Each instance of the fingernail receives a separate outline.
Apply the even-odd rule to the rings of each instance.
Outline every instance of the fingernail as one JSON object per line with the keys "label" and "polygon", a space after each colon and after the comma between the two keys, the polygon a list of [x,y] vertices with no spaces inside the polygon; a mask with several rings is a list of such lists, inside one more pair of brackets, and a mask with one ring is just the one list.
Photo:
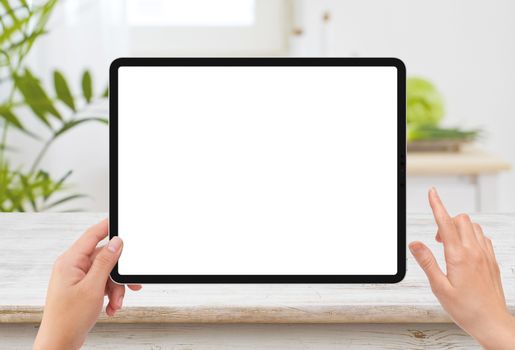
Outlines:
{"label": "fingernail", "polygon": [[122,244],[122,240],[117,236],[116,236],[112,238],[107,245],[107,249],[112,252],[117,252],[120,248]]}
{"label": "fingernail", "polygon": [[430,191],[437,197],[439,198],[439,195],[435,187],[433,186]]}
{"label": "fingernail", "polygon": [[118,298],[117,305],[119,309],[122,307],[124,296],[121,296]]}

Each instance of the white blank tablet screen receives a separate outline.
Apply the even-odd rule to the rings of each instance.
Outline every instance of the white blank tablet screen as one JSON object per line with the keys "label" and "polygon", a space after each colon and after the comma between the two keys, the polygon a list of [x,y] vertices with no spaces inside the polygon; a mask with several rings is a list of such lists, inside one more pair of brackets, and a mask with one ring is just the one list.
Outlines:
{"label": "white blank tablet screen", "polygon": [[119,218],[118,233],[125,243],[119,266],[119,273],[132,275],[261,274],[395,275],[397,269],[397,69],[393,67],[124,67],[119,68]]}

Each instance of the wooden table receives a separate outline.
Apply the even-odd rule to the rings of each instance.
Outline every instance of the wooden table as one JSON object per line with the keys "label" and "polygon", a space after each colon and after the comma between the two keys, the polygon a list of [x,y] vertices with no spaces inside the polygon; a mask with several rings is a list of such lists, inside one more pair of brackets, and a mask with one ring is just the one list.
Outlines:
{"label": "wooden table", "polygon": [[451,211],[482,212],[498,212],[498,174],[511,170],[511,165],[499,157],[476,148],[466,148],[459,152],[409,152],[407,158],[408,212],[429,212],[425,194],[430,186],[437,186],[441,195],[446,199],[446,205]]}
{"label": "wooden table", "polygon": [[[452,324],[430,291],[427,281],[410,256],[405,281],[395,285],[148,285],[139,293],[129,292],[125,299],[125,308],[116,317],[107,319],[103,316],[88,338],[85,349],[226,349],[244,348],[259,349],[466,349],[479,348],[473,340]],[[0,268],[0,349],[29,349],[41,318],[47,282],[54,259],[87,227],[103,218],[105,214],[80,213],[66,214],[53,213],[49,214],[0,214],[0,254],[2,261]],[[472,216],[493,239],[502,271],[506,296],[511,311],[515,312],[515,215],[483,215]],[[420,239],[428,243],[441,258],[441,248],[434,241],[435,225],[429,215],[410,215],[408,219],[408,240]]]}

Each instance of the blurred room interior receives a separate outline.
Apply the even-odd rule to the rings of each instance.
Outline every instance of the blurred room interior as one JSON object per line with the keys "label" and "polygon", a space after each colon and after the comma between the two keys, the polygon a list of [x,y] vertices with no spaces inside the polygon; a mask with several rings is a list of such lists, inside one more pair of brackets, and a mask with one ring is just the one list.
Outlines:
{"label": "blurred room interior", "polygon": [[[82,71],[90,69],[93,79],[93,91],[98,95],[107,85],[109,64],[115,58],[123,56],[196,56],[397,57],[403,60],[412,79],[408,85],[408,121],[410,146],[408,160],[408,212],[429,212],[425,193],[430,186],[437,186],[451,212],[515,212],[515,173],[510,169],[515,160],[515,115],[513,104],[515,93],[515,20],[515,1],[499,0],[489,3],[479,0],[440,0],[426,1],[394,0],[216,0],[61,0],[56,6],[48,24],[48,33],[36,42],[27,60],[46,86],[52,86],[52,72],[57,68],[69,77],[70,86],[79,88]],[[72,168],[73,172],[69,180],[74,192],[88,195],[54,210],[79,209],[90,211],[108,211],[108,128],[100,123],[86,123],[53,143],[41,164],[49,173],[64,174]],[[18,166],[29,166],[41,147],[40,141],[14,131],[8,140],[18,150],[10,157]],[[95,114],[109,115],[107,100],[99,98],[86,109]],[[27,128],[37,133],[44,132],[44,126],[36,119],[21,115]],[[367,130],[357,130],[365,143],[376,142],[367,138]],[[143,114],[140,125],[152,128],[160,126],[147,125]],[[152,169],[148,169],[149,177],[140,181],[152,181]],[[0,95],[6,91],[0,87]]]}

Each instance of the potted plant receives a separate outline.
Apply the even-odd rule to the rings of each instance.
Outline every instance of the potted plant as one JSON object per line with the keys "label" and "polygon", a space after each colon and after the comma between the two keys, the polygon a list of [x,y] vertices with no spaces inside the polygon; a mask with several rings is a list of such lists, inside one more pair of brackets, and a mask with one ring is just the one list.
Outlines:
{"label": "potted plant", "polygon": [[[85,122],[99,122],[107,125],[106,117],[87,115],[86,107],[95,101],[91,73],[87,70],[82,74],[80,95],[74,95],[64,75],[58,69],[53,72],[53,91],[47,91],[41,82],[25,63],[25,59],[36,41],[47,32],[45,28],[49,18],[58,0],[50,0],[30,6],[25,0],[14,1],[0,0],[0,75],[2,92],[6,92],[0,99],[0,211],[10,212],[17,211],[43,211],[57,208],[63,204],[84,196],[84,194],[69,192],[71,188],[68,183],[72,170],[58,176],[51,174],[41,167],[41,162],[47,151],[58,138]],[[14,166],[12,161],[13,149],[9,143],[9,134],[14,130],[39,141],[41,146],[39,152],[35,154],[32,164],[23,166]],[[46,134],[37,134],[26,127],[20,115],[33,117],[45,126]],[[107,97],[107,90],[100,97]]]}

